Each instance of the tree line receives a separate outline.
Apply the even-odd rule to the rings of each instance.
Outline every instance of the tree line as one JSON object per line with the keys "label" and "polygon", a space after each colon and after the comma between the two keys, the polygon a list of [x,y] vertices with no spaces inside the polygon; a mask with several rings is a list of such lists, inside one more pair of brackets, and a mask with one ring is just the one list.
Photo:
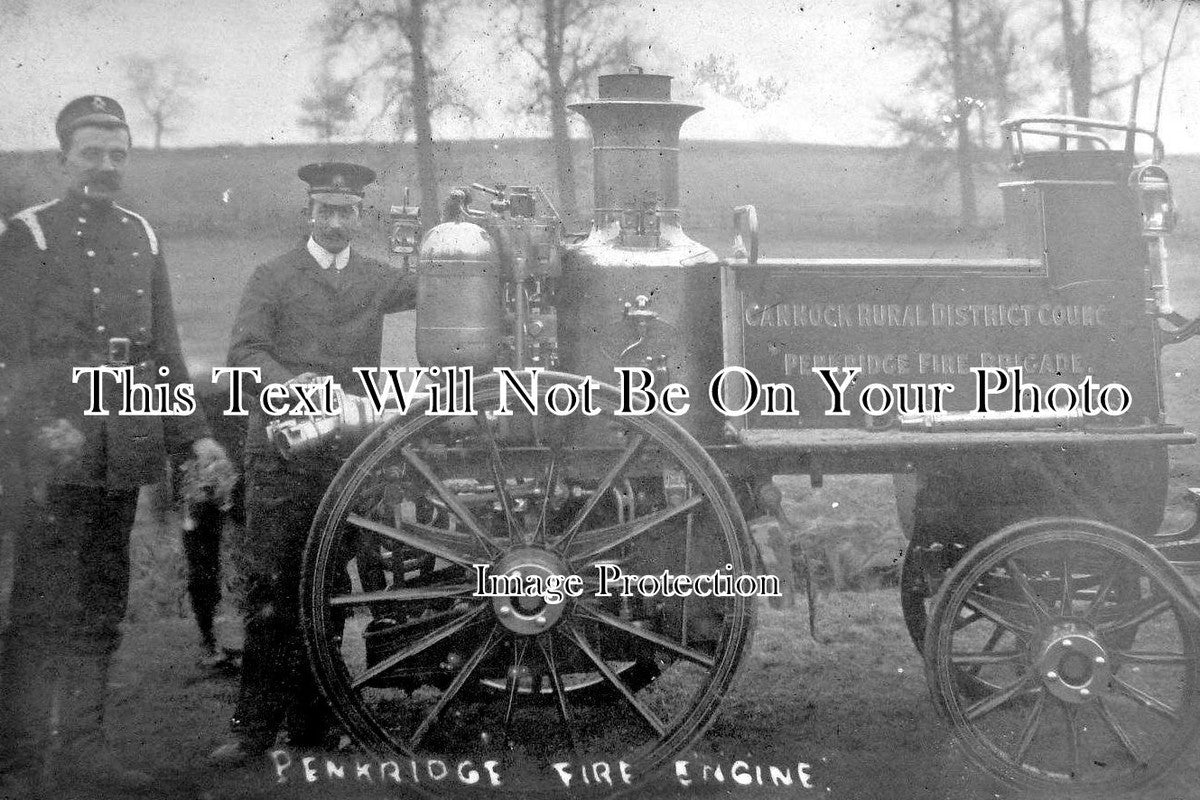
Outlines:
{"label": "tree line", "polygon": [[[955,171],[959,182],[961,226],[968,229],[976,227],[975,172],[997,148],[1000,122],[1023,109],[1051,110],[1068,116],[1118,118],[1133,85],[1162,68],[1174,17],[1181,11],[1181,3],[1162,0],[911,0],[897,4],[885,18],[884,42],[912,53],[918,61],[913,80],[919,92],[904,100],[883,105],[880,116],[925,165],[941,177]],[[1182,36],[1175,43],[1173,58],[1181,56],[1193,47],[1195,22],[1184,7]]]}
{"label": "tree line", "polygon": [[[942,178],[958,173],[962,227],[976,226],[975,172],[996,144],[997,123],[1019,108],[1052,108],[1081,117],[1113,112],[1122,89],[1159,68],[1165,55],[1166,31],[1179,5],[1162,0],[905,0],[881,5],[882,42],[913,57],[915,92],[902,102],[886,103],[877,112],[893,133]],[[473,120],[478,115],[449,61],[448,42],[468,4],[463,0],[327,0],[325,12],[311,33],[322,55],[297,122],[326,144],[350,132],[363,115],[390,122],[398,136],[413,136],[422,207],[438,209],[435,127],[439,116]],[[597,75],[625,69],[654,53],[654,63],[663,63],[662,46],[637,25],[633,0],[497,0],[486,7],[497,52],[519,66],[522,102],[514,112],[537,120],[553,140],[558,209],[567,220],[578,216],[568,105],[585,98]],[[124,62],[130,88],[153,128],[156,148],[187,111],[189,95],[201,84],[200,75],[175,53],[155,57],[130,57]],[[787,91],[786,75],[743,80],[734,57],[711,55],[670,67],[689,81],[755,111],[780,99]],[[1192,45],[1188,29],[1175,48],[1177,54]],[[1120,14],[1122,25],[1110,24]]]}

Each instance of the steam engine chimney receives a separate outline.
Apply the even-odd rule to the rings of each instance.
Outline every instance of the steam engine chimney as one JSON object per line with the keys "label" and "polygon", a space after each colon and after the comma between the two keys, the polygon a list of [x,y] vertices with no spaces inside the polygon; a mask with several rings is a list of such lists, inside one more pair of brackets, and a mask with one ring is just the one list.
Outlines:
{"label": "steam engine chimney", "polygon": [[614,367],[639,367],[650,371],[658,389],[670,382],[683,383],[692,399],[689,411],[676,419],[703,443],[721,439],[724,421],[705,399],[708,382],[723,365],[719,259],[710,249],[686,236],[679,223],[679,133],[682,123],[701,107],[670,101],[670,76],[633,72],[599,77],[599,99],[570,106],[588,120],[593,134],[595,208],[594,225],[587,239],[569,248],[564,255],[558,318],[560,363],[565,370],[614,383]]}
{"label": "steam engine chimney", "polygon": [[599,79],[599,99],[570,106],[588,121],[593,135],[595,225],[602,228],[613,220],[624,221],[629,214],[656,210],[661,225],[679,227],[679,132],[684,120],[703,108],[671,101],[671,76],[636,73],[602,75]]}

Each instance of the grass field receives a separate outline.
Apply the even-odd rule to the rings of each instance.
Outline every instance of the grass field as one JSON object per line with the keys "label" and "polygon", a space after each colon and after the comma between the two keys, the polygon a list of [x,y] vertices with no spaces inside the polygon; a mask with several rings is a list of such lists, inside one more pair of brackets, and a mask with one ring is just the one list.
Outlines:
{"label": "grass field", "polygon": [[[911,237],[954,225],[956,183],[933,181],[910,160],[891,150],[795,144],[684,142],[681,157],[681,202],[692,231],[727,227],[732,205],[756,203],[765,228],[788,237],[853,238]],[[404,187],[416,181],[411,146],[383,144],[360,145],[221,147],[134,153],[125,195],[135,207],[153,210],[152,220],[170,236],[219,232],[258,236],[289,230],[299,224],[304,188],[294,174],[299,165],[316,160],[349,160],[375,168],[380,179],[367,195],[368,216],[387,213],[389,205],[402,202]],[[551,168],[554,162],[548,142],[541,140],[476,140],[438,143],[439,185],[443,199],[448,189],[478,182],[534,185],[555,192]],[[11,213],[54,192],[57,167],[53,153],[0,153],[0,212]],[[591,196],[589,144],[579,139],[574,148],[579,200]],[[1000,213],[999,196],[985,188],[999,173],[980,176],[979,207],[986,221],[996,222]]]}

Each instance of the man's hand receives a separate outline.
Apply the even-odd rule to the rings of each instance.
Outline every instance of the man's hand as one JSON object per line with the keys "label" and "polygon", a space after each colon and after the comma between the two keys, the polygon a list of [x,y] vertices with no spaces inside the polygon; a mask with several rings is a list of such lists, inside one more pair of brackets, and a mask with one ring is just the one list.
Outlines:
{"label": "man's hand", "polygon": [[238,479],[238,472],[227,456],[221,445],[211,438],[206,437],[193,442],[194,457],[181,466],[181,493],[187,508],[185,515],[185,530],[193,530],[195,523],[191,516],[191,505],[216,499],[224,511],[230,507],[232,493]]}
{"label": "man's hand", "polygon": [[85,437],[68,419],[59,418],[38,428],[35,440],[35,447],[47,461],[57,467],[62,467],[78,462],[81,458]]}
{"label": "man's hand", "polygon": [[332,376],[326,375],[322,375],[312,371],[307,371],[295,376],[285,383],[291,387],[291,400],[294,405],[303,402],[302,398],[303,390],[301,387],[305,387],[322,384],[327,381],[332,381]]}
{"label": "man's hand", "polygon": [[297,375],[287,381],[287,385],[309,385],[322,383],[328,376],[324,376],[312,371],[308,371]]}
{"label": "man's hand", "polygon": [[223,447],[211,437],[204,437],[193,442],[192,448],[197,458],[198,468],[203,470],[219,466],[223,469],[231,467],[228,457]]}

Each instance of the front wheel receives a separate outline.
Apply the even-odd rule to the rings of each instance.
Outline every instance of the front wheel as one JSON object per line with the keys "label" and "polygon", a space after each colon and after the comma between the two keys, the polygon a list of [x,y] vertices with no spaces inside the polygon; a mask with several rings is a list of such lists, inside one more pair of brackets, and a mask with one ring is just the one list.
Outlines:
{"label": "front wheel", "polygon": [[[302,604],[307,649],[319,686],[349,732],[364,748],[393,757],[500,763],[506,789],[530,794],[563,786],[549,765],[583,756],[626,762],[633,776],[646,775],[696,740],[711,721],[749,644],[755,602],[750,596],[672,596],[652,580],[627,593],[600,585],[601,575],[751,575],[749,533],[732,491],[709,456],[682,428],[663,415],[617,416],[619,392],[595,383],[595,416],[497,415],[500,385],[490,377],[475,383],[473,417],[426,416],[420,406],[371,435],[346,462],[325,495],[306,546]],[[510,586],[481,596],[479,574],[559,585],[576,575],[583,588],[577,596],[515,593]],[[579,383],[581,377],[542,372],[535,390],[525,374],[525,385],[542,410],[552,382]]]}

